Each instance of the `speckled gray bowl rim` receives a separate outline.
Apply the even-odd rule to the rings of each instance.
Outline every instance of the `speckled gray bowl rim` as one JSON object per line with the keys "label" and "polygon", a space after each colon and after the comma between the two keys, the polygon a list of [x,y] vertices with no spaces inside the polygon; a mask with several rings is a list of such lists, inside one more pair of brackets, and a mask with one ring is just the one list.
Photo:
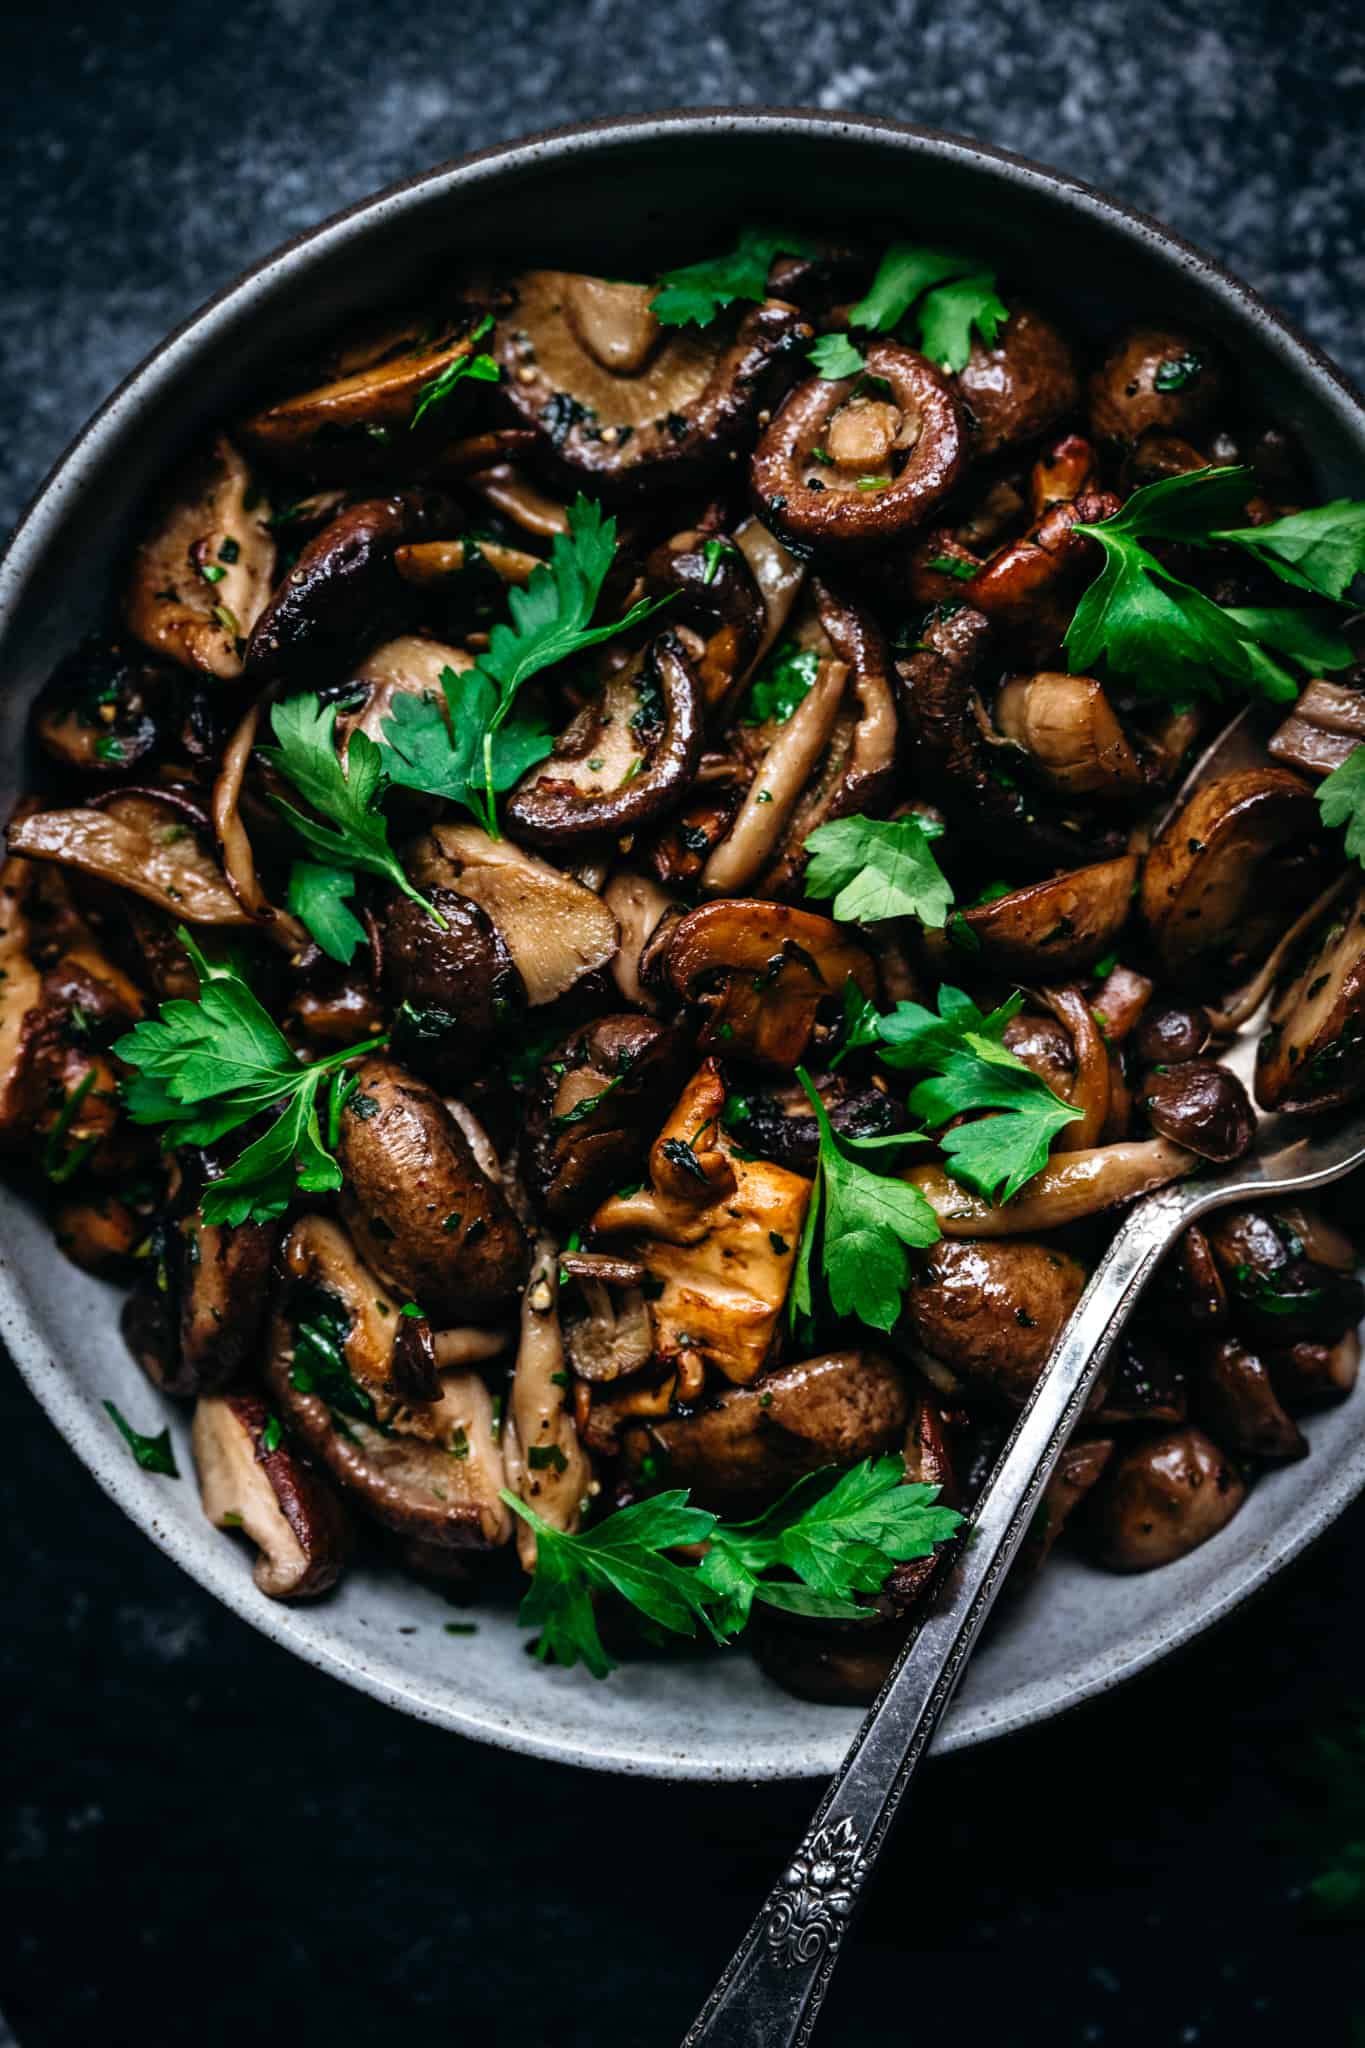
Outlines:
{"label": "speckled gray bowl rim", "polygon": [[[290,240],[208,300],[132,370],[82,429],[40,485],[0,559],[0,648],[22,589],[44,554],[63,496],[92,482],[112,428],[167,374],[215,344],[219,315],[264,293],[307,252],[328,252],[358,219],[403,212],[406,199],[438,188],[473,187],[538,163],[671,135],[690,145],[716,134],[877,141],[907,154],[994,173],[1007,185],[1048,192],[1078,218],[1116,226],[1184,271],[1201,292],[1256,328],[1297,377],[1356,409],[1365,435],[1365,399],[1320,350],[1217,261],[1150,217],[1069,175],[969,138],[880,118],[799,109],[723,107],[664,111],[559,127],[464,156],[388,187]],[[363,1659],[341,1645],[317,1640],[320,1609],[294,1610],[262,1599],[232,1546],[194,1557],[158,1513],[158,1482],[139,1470],[68,1379],[0,1256],[0,1338],[49,1417],[108,1496],[162,1549],[218,1599],[271,1639],[318,1668],[417,1718],[532,1756],[601,1769],[685,1780],[797,1778],[830,1773],[841,1757],[852,1724],[846,1713],[829,1713],[829,1733],[804,1742],[796,1735],[781,1756],[705,1761],[657,1743],[587,1742],[562,1720],[565,1695],[558,1685],[524,1716],[486,1714],[460,1704],[457,1678],[438,1690],[424,1690],[378,1647]],[[1006,1711],[985,1700],[957,1701],[935,1745],[938,1755],[960,1751],[1070,1710],[1113,1688],[1224,1619],[1304,1550],[1365,1487],[1365,1435],[1300,1513],[1230,1565],[1212,1596],[1153,1627],[1141,1628],[1066,1674],[1015,1687]],[[811,1714],[793,1703],[793,1721]]]}

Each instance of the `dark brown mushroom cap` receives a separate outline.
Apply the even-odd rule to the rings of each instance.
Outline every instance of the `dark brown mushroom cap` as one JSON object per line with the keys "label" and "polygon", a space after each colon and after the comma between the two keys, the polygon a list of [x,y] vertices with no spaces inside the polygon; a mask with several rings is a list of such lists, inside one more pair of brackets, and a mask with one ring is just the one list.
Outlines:
{"label": "dark brown mushroom cap", "polygon": [[660,1121],[660,1104],[672,1101],[686,1074],[692,1051],[682,1030],[643,1016],[627,1014],[598,1018],[580,1028],[542,1060],[522,1131],[521,1162],[528,1190],[549,1216],[566,1224],[583,1220],[605,1196],[639,1174]]}
{"label": "dark brown mushroom cap", "polygon": [[1179,436],[1194,433],[1221,407],[1224,383],[1218,359],[1207,344],[1188,332],[1151,325],[1135,327],[1112,348],[1090,378],[1088,394],[1090,432],[1096,441],[1130,443],[1154,427]]}
{"label": "dark brown mushroom cap", "polygon": [[1228,1336],[1214,1343],[1203,1356],[1195,1381],[1197,1412],[1223,1443],[1237,1455],[1277,1463],[1307,1456],[1309,1445],[1279,1401],[1264,1361],[1237,1338]]}
{"label": "dark brown mushroom cap", "polygon": [[204,1514],[218,1528],[239,1528],[260,1550],[253,1576],[259,1589],[271,1598],[283,1600],[314,1598],[330,1590],[339,1576],[348,1548],[348,1528],[342,1507],[326,1478],[302,1459],[281,1432],[279,1421],[259,1392],[200,1397],[192,1424],[192,1445]]}
{"label": "dark brown mushroom cap", "polygon": [[1042,1569],[1072,1514],[1101,1479],[1116,1449],[1113,1437],[1076,1438],[1065,1446],[1030,1523],[1008,1581],[1007,1591],[1018,1593]]}
{"label": "dark brown mushroom cap", "polygon": [[1148,1317],[1124,1331],[1105,1375],[1102,1400],[1091,1404],[1096,1424],[1182,1422],[1187,1419],[1188,1397],[1184,1367],[1163,1341],[1158,1320]]}
{"label": "dark brown mushroom cap", "polygon": [[120,777],[173,739],[181,716],[183,694],[175,671],[124,643],[95,636],[87,639],[60,663],[35,700],[31,716],[33,734],[41,749],[57,766],[94,782]]}
{"label": "dark brown mushroom cap", "polygon": [[884,380],[890,398],[872,397],[860,380],[811,378],[791,392],[760,439],[750,464],[751,491],[758,516],[785,545],[796,552],[851,556],[873,552],[923,524],[955,484],[967,463],[968,438],[961,404],[951,383],[932,362],[897,342],[881,339],[866,350],[866,378]]}
{"label": "dark brown mushroom cap", "polygon": [[1197,1059],[1210,1042],[1211,1026],[1207,1011],[1200,1006],[1169,1001],[1159,1001],[1149,1005],[1142,1015],[1134,1041],[1134,1048],[1139,1060],[1150,1065],[1177,1063]]}
{"label": "dark brown mushroom cap", "polygon": [[1087,491],[1074,501],[1050,505],[1028,534],[999,548],[968,582],[956,581],[953,591],[941,594],[965,600],[988,616],[1004,635],[1016,662],[1055,670],[1062,666],[1063,641],[1077,600],[1090,574],[1100,566],[1099,544],[1076,528],[1101,521],[1119,510],[1121,501],[1109,492]]}
{"label": "dark brown mushroom cap", "polygon": [[1340,1401],[1353,1391],[1358,1377],[1361,1351],[1360,1337],[1353,1329],[1332,1345],[1303,1341],[1276,1349],[1266,1346],[1262,1354],[1277,1396],[1292,1413]]}
{"label": "dark brown mushroom cap", "polygon": [[[631,671],[619,671],[583,709],[557,741],[553,755],[522,778],[505,803],[505,818],[515,835],[540,849],[555,849],[634,830],[667,815],[684,799],[696,773],[702,746],[702,693],[699,679],[675,633],[659,633]],[[623,741],[629,757],[623,769],[617,756],[617,741]]]}
{"label": "dark brown mushroom cap", "polygon": [[1263,1108],[1314,1114],[1356,1101],[1365,1089],[1365,893],[1364,889],[1329,911],[1306,941],[1293,970],[1274,997],[1269,1022],[1258,1047],[1255,1087],[1257,1100]]}
{"label": "dark brown mushroom cap", "polygon": [[1055,427],[1079,405],[1080,385],[1072,350],[1059,330],[1032,307],[1015,307],[990,345],[975,337],[967,363],[957,375],[957,387],[977,426],[971,450],[980,461],[1027,446]]}
{"label": "dark brown mushroom cap", "polygon": [[704,644],[694,663],[701,686],[703,702],[709,718],[717,722],[755,658],[767,624],[767,607],[744,554],[728,536],[689,531],[664,542],[649,555],[646,570],[651,592],[672,596],[667,615],[674,627],[686,627],[699,636]]}
{"label": "dark brown mushroom cap", "polygon": [[498,322],[491,348],[506,372],[499,396],[518,422],[538,434],[540,465],[562,484],[613,501],[699,481],[735,448],[761,409],[773,402],[792,372],[796,351],[813,333],[795,306],[772,300],[701,332],[689,327],[662,330],[650,309],[651,289],[563,271],[526,271],[510,282],[511,304]]}
{"label": "dark brown mushroom cap", "polygon": [[398,574],[393,557],[398,546],[438,536],[454,517],[449,501],[439,493],[416,488],[347,506],[309,541],[257,619],[246,648],[245,669],[252,678],[276,681],[288,691],[336,679],[349,663],[389,636],[416,602],[413,591]]}
{"label": "dark brown mushroom cap", "polygon": [[908,1425],[910,1405],[904,1376],[887,1358],[871,1350],[827,1353],[766,1373],[746,1386],[727,1388],[712,1402],[690,1414],[627,1427],[622,1439],[625,1468],[634,1486],[643,1487],[645,1470],[655,1470],[655,1487],[690,1487],[696,1504],[734,1518],[756,1514],[797,1479],[826,1465],[843,1467],[898,1447]]}
{"label": "dark brown mushroom cap", "polygon": [[1228,1069],[1211,1060],[1191,1059],[1176,1065],[1151,1070],[1139,1083],[1138,1100],[1154,1131],[1211,1161],[1226,1163],[1243,1156],[1255,1144],[1256,1118],[1241,1081]]}
{"label": "dark brown mushroom cap", "polygon": [[[746,1090],[727,1106],[727,1126],[745,1148],[794,1172],[814,1176],[819,1148],[819,1133],[815,1117],[803,1090],[798,1103],[788,1091]],[[900,1100],[876,1087],[849,1088],[838,1078],[820,1083],[820,1090],[832,1128],[849,1139],[879,1137],[908,1129],[909,1118]]]}
{"label": "dark brown mushroom cap", "polygon": [[393,1028],[393,1047],[398,1059],[440,1087],[453,1087],[477,1066],[497,1038],[516,1029],[526,1009],[526,988],[500,934],[482,907],[449,888],[433,885],[426,896],[443,920],[443,929],[421,906],[395,888],[386,899],[381,919],[384,983],[389,994],[399,1005]]}
{"label": "dark brown mushroom cap", "polygon": [[903,1324],[915,1343],[986,1397],[1012,1408],[1022,1407],[1085,1285],[1085,1270],[1076,1259],[1046,1244],[1018,1239],[941,1241],[924,1254],[905,1298]]}
{"label": "dark brown mushroom cap", "polygon": [[822,1006],[841,1001],[849,979],[871,1000],[876,990],[875,967],[865,948],[832,920],[784,905],[753,899],[728,899],[700,906],[673,924],[668,934],[667,973],[674,991],[685,1001],[703,1004],[709,1013],[699,1041],[701,1050],[752,1058],[760,1063],[789,1070],[803,1058]]}
{"label": "dark brown mushroom cap", "polygon": [[1086,969],[1112,949],[1129,915],[1139,866],[1136,855],[1117,857],[1028,885],[986,903],[964,908],[959,915],[974,939],[982,966],[1025,981],[1070,976]]}
{"label": "dark brown mushroom cap", "polygon": [[1239,1471],[1215,1442],[1193,1425],[1151,1437],[1117,1456],[1091,1499],[1092,1512],[1087,1516],[1101,1561],[1114,1572],[1140,1572],[1174,1562],[1217,1534],[1231,1520],[1246,1499],[1246,1485]]}
{"label": "dark brown mushroom cap", "polygon": [[501,1190],[481,1172],[466,1137],[435,1092],[392,1060],[370,1057],[357,1070],[357,1085],[342,1114],[337,1156],[346,1180],[338,1202],[361,1257],[416,1302],[440,1326],[504,1307],[523,1280],[530,1259],[525,1240]]}

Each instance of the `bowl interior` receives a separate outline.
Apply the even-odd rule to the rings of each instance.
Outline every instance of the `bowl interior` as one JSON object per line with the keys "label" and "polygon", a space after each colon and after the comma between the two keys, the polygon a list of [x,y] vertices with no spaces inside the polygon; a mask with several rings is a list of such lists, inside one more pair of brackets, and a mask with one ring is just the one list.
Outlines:
{"label": "bowl interior", "polygon": [[[280,253],[199,314],[114,396],[51,478],[0,568],[0,631],[6,687],[0,705],[0,800],[6,812],[22,780],[26,705],[59,656],[99,620],[140,496],[207,424],[221,419],[295,352],[352,316],[481,254],[644,275],[663,248],[696,255],[739,222],[769,218],[973,246],[1091,335],[1138,316],[1190,320],[1223,344],[1270,413],[1295,429],[1309,449],[1325,496],[1359,488],[1365,468],[1365,413],[1345,384],[1246,291],[1157,228],[1065,180],[951,139],[839,118],[742,113],[629,120],[498,150],[383,196]],[[184,1414],[171,1418],[183,1482],[153,1478],[135,1468],[99,1405],[110,1397],[141,1427],[159,1428],[164,1407],[126,1354],[116,1327],[118,1294],[65,1263],[38,1217],[7,1187],[0,1188],[0,1333],[56,1423],[119,1505],[215,1595],[313,1663],[411,1712],[495,1742],[587,1765],[676,1777],[759,1778],[825,1773],[836,1767],[859,1716],[788,1699],[742,1655],[632,1666],[603,1684],[529,1663],[510,1603],[477,1609],[475,1636],[446,1635],[450,1610],[429,1590],[374,1565],[354,1571],[337,1595],[314,1609],[285,1610],[255,1592],[248,1555],[199,1517]],[[974,1660],[940,1736],[940,1749],[961,1748],[1058,1711],[1114,1684],[1227,1611],[1314,1536],[1365,1483],[1365,1400],[1309,1420],[1311,1459],[1266,1478],[1224,1535],[1176,1566],[1145,1577],[1117,1580],[1064,1557],[998,1624]]]}

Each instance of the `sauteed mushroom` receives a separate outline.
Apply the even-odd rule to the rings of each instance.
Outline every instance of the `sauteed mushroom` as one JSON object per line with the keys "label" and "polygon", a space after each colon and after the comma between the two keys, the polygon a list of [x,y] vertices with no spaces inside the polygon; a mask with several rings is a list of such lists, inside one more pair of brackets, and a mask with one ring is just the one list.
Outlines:
{"label": "sauteed mushroom", "polygon": [[259,1549],[253,1575],[258,1588],[270,1598],[285,1600],[313,1598],[331,1589],[341,1572],[347,1546],[346,1525],[338,1502],[326,1481],[284,1443],[280,1425],[258,1393],[201,1396],[196,1405],[191,1440],[204,1514],[217,1528],[240,1529]]}
{"label": "sauteed mushroom", "polygon": [[1047,433],[1076,408],[1080,390],[1072,351],[1060,331],[1033,309],[1024,307],[1013,310],[991,345],[976,337],[966,365],[957,375],[957,385],[975,423],[974,456],[986,460],[1028,445]]}

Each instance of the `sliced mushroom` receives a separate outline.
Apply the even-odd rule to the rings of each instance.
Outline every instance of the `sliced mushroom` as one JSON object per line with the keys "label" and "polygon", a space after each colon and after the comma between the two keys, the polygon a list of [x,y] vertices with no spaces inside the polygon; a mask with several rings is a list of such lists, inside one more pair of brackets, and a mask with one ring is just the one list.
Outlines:
{"label": "sliced mushroom", "polygon": [[1219,410],[1223,399],[1223,380],[1218,361],[1205,342],[1183,331],[1141,324],[1115,344],[1091,377],[1088,394],[1090,431],[1095,441],[1128,444],[1153,429],[1184,436],[1196,432]]}
{"label": "sliced mushroom", "polygon": [[701,1004],[707,1012],[699,1043],[704,1051],[715,1048],[789,1071],[805,1056],[822,1005],[842,1001],[845,986],[851,979],[870,1000],[876,992],[875,970],[867,951],[831,920],[792,907],[753,900],[733,899],[702,906],[673,925],[668,941],[667,970],[673,989],[685,1001]]}
{"label": "sliced mushroom", "polygon": [[1280,1403],[1265,1363],[1236,1337],[1226,1337],[1214,1343],[1204,1355],[1196,1385],[1200,1416],[1235,1454],[1269,1462],[1291,1461],[1307,1456],[1309,1445]]}
{"label": "sliced mushroom", "polygon": [[610,964],[620,938],[615,917],[598,896],[571,877],[506,840],[494,841],[476,826],[441,824],[417,842],[408,859],[409,874],[420,889],[432,883],[449,887],[480,906],[499,932],[524,983],[528,1002],[534,1008],[555,1000],[584,977]]}
{"label": "sliced mushroom", "polygon": [[392,1060],[372,1056],[357,1069],[355,1087],[341,1116],[337,1156],[346,1181],[338,1202],[361,1257],[419,1305],[438,1326],[496,1311],[518,1290],[526,1270],[528,1249],[501,1189],[481,1171],[466,1136],[435,1092]]}
{"label": "sliced mushroom", "polygon": [[522,1168],[528,1190],[549,1216],[566,1223],[581,1221],[607,1194],[638,1174],[657,1123],[659,1101],[672,1099],[685,1076],[691,1050],[678,1028],[628,1014],[597,1019],[582,1027],[543,1060],[520,1139]]}
{"label": "sliced mushroom", "polygon": [[[537,1243],[522,1303],[520,1339],[502,1432],[502,1446],[509,1487],[553,1528],[570,1532],[578,1527],[594,1482],[592,1469],[578,1439],[566,1393],[565,1353],[558,1312],[558,1269],[555,1242],[543,1237]],[[527,1571],[535,1569],[536,1533],[520,1519],[516,1532],[519,1558]]]}
{"label": "sliced mushroom", "polygon": [[991,344],[975,337],[966,365],[957,373],[957,388],[969,407],[976,431],[972,446],[975,459],[985,460],[1029,446],[1074,411],[1080,399],[1080,386],[1072,351],[1058,329],[1031,307],[1014,307]]}
{"label": "sliced mushroom", "polygon": [[645,950],[665,915],[675,907],[674,899],[651,878],[628,868],[617,869],[601,893],[603,902],[616,919],[621,933],[619,948],[611,964],[612,977],[623,1000],[649,1011],[658,1006],[655,992],[641,979]]}
{"label": "sliced mushroom", "polygon": [[923,524],[959,479],[968,457],[964,412],[951,382],[925,357],[890,339],[877,339],[866,349],[866,377],[888,386],[887,397],[870,397],[861,379],[809,379],[788,396],[759,441],[751,460],[750,479],[756,512],[784,544],[798,552],[850,556],[872,552]]}
{"label": "sliced mushroom", "polygon": [[[1112,949],[1130,913],[1139,865],[1135,855],[1123,855],[1019,888],[985,903],[964,907],[959,916],[978,944],[972,948],[982,966],[1013,978],[1031,981],[1079,973]],[[951,942],[943,939],[937,948],[940,952]]]}
{"label": "sliced mushroom", "polygon": [[1090,1518],[1101,1562],[1116,1572],[1139,1572],[1172,1563],[1218,1533],[1240,1509],[1246,1497],[1246,1485],[1235,1466],[1206,1434],[1191,1425],[1146,1440],[1113,1460],[1092,1500],[1094,1512]]}
{"label": "sliced mushroom", "polygon": [[1267,1028],[1258,1045],[1255,1090],[1261,1108],[1313,1114],[1354,1102],[1365,1089],[1365,892],[1364,888],[1333,910],[1309,941],[1303,963],[1274,998]]}
{"label": "sliced mushroom", "polygon": [[429,537],[450,521],[450,502],[438,493],[414,488],[347,506],[307,544],[254,624],[245,658],[249,674],[291,691],[330,680],[388,635],[413,603],[411,592],[393,565],[396,547]]}
{"label": "sliced mushroom", "polygon": [[904,1326],[914,1340],[977,1392],[1014,1409],[1023,1406],[1085,1286],[1085,1270],[1073,1257],[1044,1244],[1028,1241],[964,1242],[943,1240],[923,1255],[904,1301]]}
{"label": "sliced mushroom", "polygon": [[787,549],[761,521],[751,516],[734,528],[735,544],[744,558],[762,597],[765,615],[761,636],[751,661],[751,671],[768,653],[786,626],[807,574],[804,560]]}
{"label": "sliced mushroom", "polygon": [[690,1080],[650,1152],[650,1188],[606,1200],[589,1224],[594,1236],[637,1239],[637,1253],[656,1292],[649,1303],[655,1331],[654,1357],[699,1386],[703,1367],[710,1364],[735,1384],[749,1382],[763,1369],[773,1348],[810,1197],[810,1181],[767,1162],[745,1159],[732,1146],[719,1120],[727,1090],[717,1061],[708,1058]]}
{"label": "sliced mushroom", "polygon": [[849,672],[842,660],[821,660],[814,682],[788,718],[781,721],[726,834],[708,855],[700,879],[710,894],[732,896],[751,883],[761,868],[766,866],[784,834],[803,790],[822,757],[827,759]]}
{"label": "sliced mushroom", "polygon": [[575,847],[583,841],[628,832],[675,809],[689,789],[701,756],[702,703],[700,682],[675,633],[659,634],[635,660],[613,673],[556,742],[553,754],[523,777],[505,802],[507,824],[519,837],[540,848]]}
{"label": "sliced mushroom", "polygon": [[318,1597],[335,1585],[347,1552],[347,1531],[342,1509],[328,1482],[301,1460],[283,1438],[280,1423],[258,1393],[248,1392],[222,1396],[201,1396],[196,1405],[192,1428],[192,1448],[199,1481],[201,1505],[208,1520],[219,1529],[241,1529],[260,1552],[253,1573],[257,1587],[271,1599],[290,1600]]}
{"label": "sliced mushroom", "polygon": [[459,539],[405,543],[395,550],[394,565],[402,579],[421,588],[438,587],[483,564],[504,584],[517,589],[526,585],[543,558],[484,536],[467,535]]}
{"label": "sliced mushroom", "polygon": [[395,889],[386,900],[382,920],[384,982],[389,995],[400,1004],[393,1025],[393,1047],[398,1058],[441,1089],[457,1086],[487,1054],[494,1041],[516,1027],[526,1008],[526,989],[504,941],[484,909],[452,889],[432,885],[427,899],[443,920],[438,926],[426,910]]}
{"label": "sliced mushroom", "polygon": [[246,463],[230,442],[221,437],[171,483],[136,550],[123,609],[128,629],[149,648],[186,668],[230,681],[242,673],[244,647],[269,597],[276,551],[268,524],[271,507],[253,487]]}
{"label": "sliced mushroom", "polygon": [[1064,1154],[1048,1162],[1013,1199],[996,1207],[953,1182],[941,1167],[925,1165],[909,1168],[904,1177],[919,1188],[934,1209],[945,1237],[1006,1237],[1050,1230],[1137,1198],[1196,1169],[1198,1156],[1159,1137],[1147,1140],[1122,1142]]}
{"label": "sliced mushroom", "polygon": [[541,460],[571,488],[590,483],[595,494],[612,499],[696,481],[723,460],[788,380],[793,351],[813,334],[795,307],[773,300],[700,332],[688,327],[662,329],[650,310],[651,289],[563,271],[532,270],[511,280],[511,305],[499,321],[492,347],[507,374],[502,394],[519,420],[539,434]]}
{"label": "sliced mushroom", "polygon": [[217,862],[204,845],[203,821],[188,822],[185,808],[168,795],[150,790],[119,792],[98,805],[77,809],[36,812],[9,827],[10,850],[35,860],[56,862],[121,889],[131,890],[186,924],[237,927],[250,926],[256,921],[235,895]]}
{"label": "sliced mushroom", "polygon": [[1276,761],[1311,775],[1326,775],[1339,767],[1365,738],[1365,692],[1352,681],[1333,682],[1319,677],[1309,681],[1289,716],[1270,739],[1266,749]]}
{"label": "sliced mushroom", "polygon": [[873,1350],[826,1353],[764,1374],[747,1385],[728,1387],[706,1405],[686,1415],[631,1425],[622,1433],[625,1470],[636,1487],[645,1486],[644,1470],[655,1469],[654,1487],[689,1487],[695,1504],[736,1520],[752,1517],[800,1477],[826,1466],[842,1467],[900,1447],[911,1415],[904,1375],[886,1358]]}
{"label": "sliced mushroom", "polygon": [[[984,563],[974,567],[974,557],[961,558],[957,546],[937,547],[927,563],[922,549],[911,560],[910,590],[924,603],[967,602],[989,618],[1008,642],[1014,661],[1040,669],[1057,667],[1072,612],[1088,570],[1098,567],[1098,544],[1077,528],[1103,520],[1119,510],[1120,500],[1106,492],[1087,492],[1073,502],[1052,504],[1031,530],[1001,547]],[[961,570],[935,568],[935,557],[960,558],[974,572],[963,581]]]}
{"label": "sliced mushroom", "polygon": [[1158,834],[1145,863],[1140,894],[1140,908],[1165,972],[1185,981],[1217,975],[1226,985],[1244,965],[1255,962],[1320,884],[1320,860],[1316,858],[1320,821],[1310,788],[1298,777],[1279,767],[1248,768],[1203,784]]}
{"label": "sliced mushroom", "polygon": [[42,751],[58,766],[94,783],[122,776],[174,737],[184,705],[176,671],[117,641],[91,637],[62,661],[44,686],[33,706],[32,730]]}
{"label": "sliced mushroom", "polygon": [[494,1548],[510,1539],[512,1517],[498,1496],[505,1479],[491,1395],[477,1371],[452,1371],[441,1374],[438,1399],[406,1406],[395,1384],[394,1355],[401,1319],[396,1302],[360,1258],[346,1234],[320,1217],[308,1216],[294,1226],[281,1252],[285,1288],[273,1320],[266,1377],[277,1411],[364,1511],[399,1535],[455,1550]]}
{"label": "sliced mushroom", "polygon": [[1157,1285],[1172,1305],[1174,1313],[1200,1330],[1220,1328],[1226,1324],[1228,1313],[1227,1291],[1206,1233],[1200,1225],[1190,1225],[1181,1235],[1162,1267]]}
{"label": "sliced mushroom", "polygon": [[996,700],[994,716],[998,729],[1028,753],[1030,766],[1048,786],[1066,795],[1124,797],[1138,793],[1145,786],[1141,766],[1101,685],[1093,677],[1045,672],[1007,680]]}

